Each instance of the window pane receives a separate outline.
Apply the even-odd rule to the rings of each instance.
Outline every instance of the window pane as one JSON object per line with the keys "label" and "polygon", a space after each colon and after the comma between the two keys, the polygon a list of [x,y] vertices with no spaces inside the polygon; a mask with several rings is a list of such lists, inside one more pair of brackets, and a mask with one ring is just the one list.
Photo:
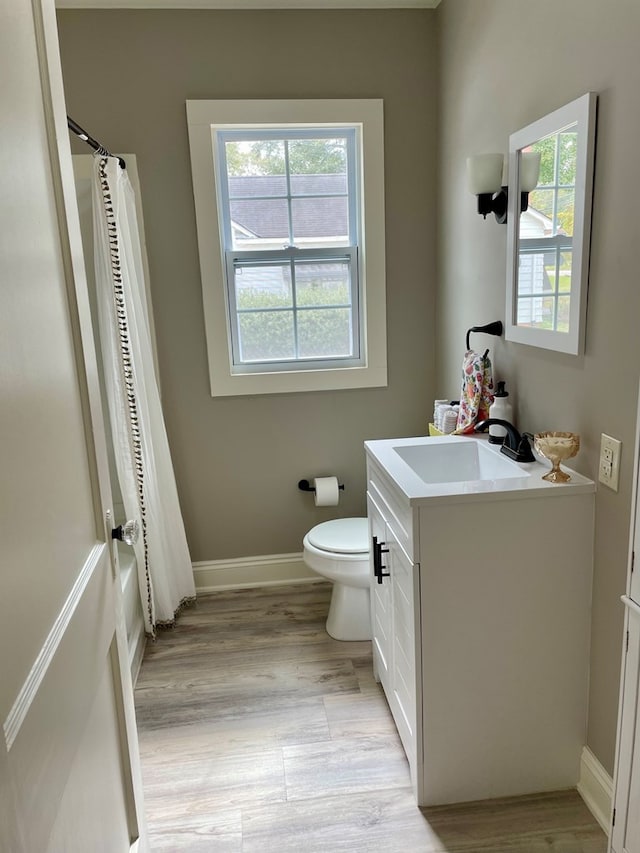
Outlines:
{"label": "window pane", "polygon": [[517,326],[535,326],[535,320],[541,307],[539,299],[526,299],[518,298],[518,313]]}
{"label": "window pane", "polygon": [[557,290],[558,283],[556,274],[557,258],[557,251],[554,249],[544,254],[544,270],[543,274],[545,287],[544,288],[545,291],[551,291],[555,293]]}
{"label": "window pane", "polygon": [[292,180],[292,186],[297,176],[333,176],[342,181],[342,187],[338,189],[332,189],[331,192],[346,192],[347,156],[346,138],[331,139],[327,138],[318,138],[310,139],[290,140],[289,145],[289,161]]}
{"label": "window pane", "polygon": [[556,233],[569,236],[573,236],[574,228],[575,191],[573,187],[570,189],[560,189],[558,192]]}
{"label": "window pane", "polygon": [[285,197],[287,192],[286,177],[283,173],[282,175],[261,175],[229,176],[229,194],[230,198],[280,197]]}
{"label": "window pane", "polygon": [[252,141],[226,141],[225,146],[225,152],[227,164],[227,175],[232,176],[257,176],[261,175],[276,176],[285,176],[285,155],[284,142],[280,140],[268,140],[264,139]]}
{"label": "window pane", "polygon": [[286,199],[271,199],[263,200],[252,199],[230,201],[230,212],[233,240],[233,248],[249,249],[260,248],[281,248],[289,243],[289,234],[288,211]]}
{"label": "window pane", "polygon": [[342,194],[346,194],[348,190],[346,175],[323,174],[315,175],[296,175],[292,174],[290,179],[291,193],[292,197],[301,196],[329,195]]}
{"label": "window pane", "polygon": [[551,296],[540,296],[542,297],[524,298],[518,298],[517,315],[517,324],[544,329],[553,329],[555,320],[555,297]]}
{"label": "window pane", "polygon": [[552,135],[535,143],[530,150],[540,153],[541,159],[540,173],[538,182],[538,186],[551,185],[555,184],[556,141],[557,139],[556,135]]}
{"label": "window pane", "polygon": [[545,262],[545,254],[541,252],[526,252],[521,249],[519,257],[518,288],[518,293],[522,295],[548,292],[553,289],[553,284],[550,280],[548,274],[547,266]]}
{"label": "window pane", "polygon": [[560,257],[559,281],[558,288],[559,292],[567,294],[571,292],[572,278],[572,251],[562,251]]}
{"label": "window pane", "polygon": [[555,194],[553,189],[537,189],[529,194],[529,207],[531,207],[545,218],[540,220],[540,227],[547,233],[551,233],[553,222],[552,222],[554,207],[554,196]]}
{"label": "window pane", "polygon": [[570,295],[563,295],[558,297],[558,304],[557,331],[559,332],[568,333],[570,325]]}
{"label": "window pane", "polygon": [[239,310],[256,309],[265,309],[292,306],[292,293],[290,268],[289,264],[260,264],[252,266],[244,264],[236,266],[234,278],[236,305]]}
{"label": "window pane", "polygon": [[348,263],[333,262],[331,263],[297,263],[295,268],[296,272],[296,301],[298,306],[316,306],[351,305],[350,278],[350,269]]}
{"label": "window pane", "polygon": [[351,309],[320,309],[301,310],[298,314],[298,334],[299,356],[303,358],[308,357],[347,357],[352,355],[350,324]]}
{"label": "window pane", "polygon": [[306,244],[313,243],[319,241],[325,242],[329,237],[331,245],[348,245],[348,199],[344,197],[320,197],[322,198],[292,199],[293,236],[295,244],[302,240]]}
{"label": "window pane", "polygon": [[239,344],[241,362],[262,361],[289,359],[295,358],[293,311],[267,311],[261,312],[240,313],[238,317],[239,329]]}
{"label": "window pane", "polygon": [[558,183],[562,185],[575,185],[576,179],[577,145],[577,133],[574,129],[560,133],[558,142],[559,146],[559,168]]}

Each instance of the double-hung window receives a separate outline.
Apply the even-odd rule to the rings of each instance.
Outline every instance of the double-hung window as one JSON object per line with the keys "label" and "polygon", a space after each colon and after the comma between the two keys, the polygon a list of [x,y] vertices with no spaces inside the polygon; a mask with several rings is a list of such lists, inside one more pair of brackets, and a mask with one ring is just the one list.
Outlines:
{"label": "double-hung window", "polygon": [[190,101],[187,107],[212,393],[216,395],[266,393],[384,385],[386,381],[384,286],[384,222],[382,180],[382,110],[380,101],[226,102]]}

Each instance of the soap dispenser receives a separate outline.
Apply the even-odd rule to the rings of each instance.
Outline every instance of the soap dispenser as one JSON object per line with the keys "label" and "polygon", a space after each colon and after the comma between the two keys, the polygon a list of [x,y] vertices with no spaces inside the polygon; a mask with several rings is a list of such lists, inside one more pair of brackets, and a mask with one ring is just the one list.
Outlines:
{"label": "soap dispenser", "polygon": [[[497,389],[494,396],[494,400],[489,409],[489,418],[498,418],[512,423],[513,412],[511,403],[508,401],[509,395],[505,388],[505,382],[500,380],[497,384]],[[489,442],[495,444],[502,444],[507,432],[504,427],[496,424],[489,425]]]}

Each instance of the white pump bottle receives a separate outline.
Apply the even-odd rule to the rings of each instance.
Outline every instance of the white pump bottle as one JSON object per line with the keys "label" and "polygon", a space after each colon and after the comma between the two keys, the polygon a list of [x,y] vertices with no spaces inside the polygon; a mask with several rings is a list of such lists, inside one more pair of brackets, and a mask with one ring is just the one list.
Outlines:
{"label": "white pump bottle", "polygon": [[[497,383],[497,390],[494,396],[494,400],[489,409],[489,418],[498,418],[513,423],[513,411],[512,406],[508,399],[510,395],[506,392],[504,380]],[[489,443],[502,444],[507,432],[503,426],[495,424],[489,425]]]}

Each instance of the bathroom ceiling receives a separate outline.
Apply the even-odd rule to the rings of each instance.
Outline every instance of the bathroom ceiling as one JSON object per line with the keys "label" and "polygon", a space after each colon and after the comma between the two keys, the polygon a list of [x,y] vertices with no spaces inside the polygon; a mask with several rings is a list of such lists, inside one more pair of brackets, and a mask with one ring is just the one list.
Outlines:
{"label": "bathroom ceiling", "polygon": [[385,8],[393,9],[406,8],[421,8],[430,9],[438,6],[441,0],[56,0],[56,8],[143,9],[279,9],[352,9]]}

